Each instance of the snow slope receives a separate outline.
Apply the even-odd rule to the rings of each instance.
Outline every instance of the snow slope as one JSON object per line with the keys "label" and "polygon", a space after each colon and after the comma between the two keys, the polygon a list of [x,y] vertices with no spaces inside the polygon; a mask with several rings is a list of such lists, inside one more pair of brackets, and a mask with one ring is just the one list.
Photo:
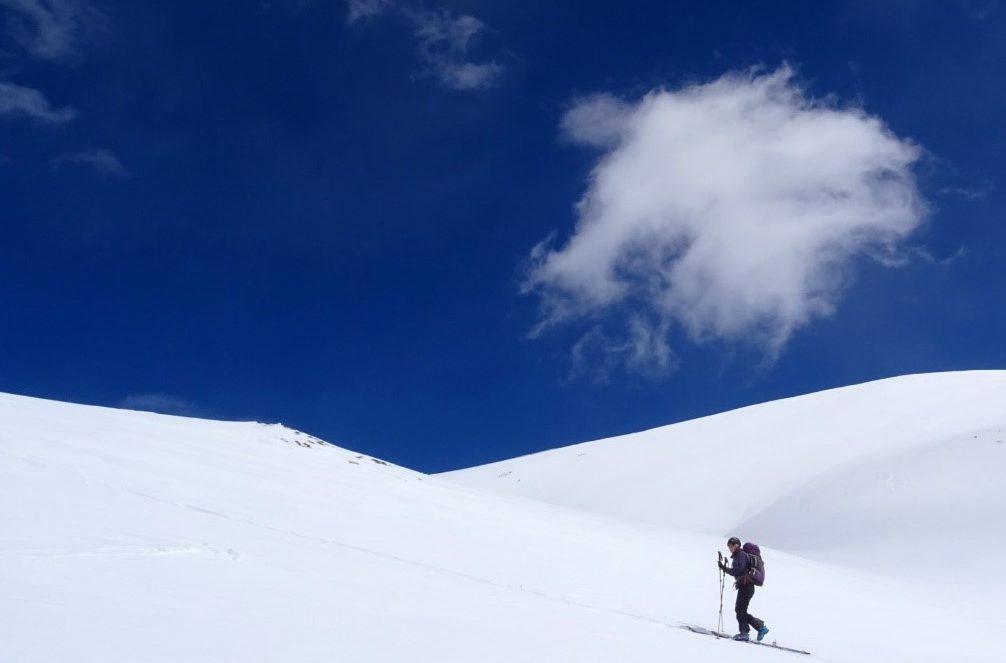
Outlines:
{"label": "snow slope", "polygon": [[[701,500],[686,500],[668,511],[682,518],[678,528],[644,522],[646,515],[591,512],[459,485],[456,480],[480,482],[475,476],[431,477],[336,447],[278,425],[205,421],[0,395],[0,661],[166,661],[191,663],[231,661],[550,661],[770,661],[795,655],[712,639],[672,627],[686,621],[714,627],[719,598],[714,560],[724,522],[708,528],[691,527],[685,513]],[[774,550],[767,554],[771,585],[757,595],[752,609],[768,621],[780,643],[801,646],[830,661],[999,661],[994,632],[1003,622],[990,608],[1003,588],[1000,578],[961,586],[952,596],[903,580],[899,574],[836,560],[823,561]],[[922,617],[937,630],[927,638],[892,636],[917,629]],[[800,491],[799,471],[780,471],[780,479]],[[1001,528],[1001,500],[982,513],[1000,518],[984,528]],[[568,467],[555,478],[563,491],[574,485]],[[849,475],[871,485],[850,454]],[[1001,470],[1000,457],[978,455],[976,461]],[[931,464],[956,455],[934,447]],[[631,487],[607,485],[612,501]],[[769,511],[763,509],[742,515],[752,523]],[[960,530],[970,536],[973,525],[962,521]],[[877,454],[877,463],[893,462],[888,454]]]}
{"label": "snow slope", "polygon": [[1006,589],[996,558],[1006,546],[1006,371],[975,371],[905,376],[773,402],[630,435],[577,445],[442,475],[463,485],[564,505],[618,518],[707,533],[732,534],[807,558],[868,572],[885,581],[917,586],[937,605],[963,604],[972,615],[992,614],[995,629],[1006,633],[1006,619],[994,602]]}
{"label": "snow slope", "polygon": [[[935,530],[979,533],[984,540],[1003,531],[982,528],[1004,514],[1006,492],[1006,370],[918,375],[883,380],[764,404],[621,437],[580,444],[443,475],[462,484],[629,519],[691,530],[724,534],[739,529],[752,529],[789,549],[833,547],[880,534],[908,538]],[[888,518],[883,528],[861,526],[863,518]]]}

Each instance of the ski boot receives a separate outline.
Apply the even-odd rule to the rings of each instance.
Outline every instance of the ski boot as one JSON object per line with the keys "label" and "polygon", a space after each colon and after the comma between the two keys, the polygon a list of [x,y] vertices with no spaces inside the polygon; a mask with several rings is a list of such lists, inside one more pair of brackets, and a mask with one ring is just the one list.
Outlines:
{"label": "ski boot", "polygon": [[750,640],[749,634],[746,632],[742,632],[735,635],[732,639],[738,641],[742,641],[746,642]]}
{"label": "ski boot", "polygon": [[761,642],[768,633],[769,629],[764,624],[759,628],[757,630],[757,641]]}

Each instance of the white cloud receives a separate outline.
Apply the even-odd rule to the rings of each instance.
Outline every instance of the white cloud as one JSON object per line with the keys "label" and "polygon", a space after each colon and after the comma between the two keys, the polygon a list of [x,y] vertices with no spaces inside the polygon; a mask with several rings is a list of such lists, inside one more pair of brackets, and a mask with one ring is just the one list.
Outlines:
{"label": "white cloud", "polygon": [[452,89],[461,91],[481,89],[495,85],[503,70],[503,66],[494,62],[477,64],[466,62],[459,63],[447,62],[434,62],[432,71],[444,85]]}
{"label": "white cloud", "polygon": [[879,119],[857,108],[845,108],[809,98],[794,82],[794,73],[786,66],[770,74],[730,74],[710,83],[652,92],[634,104],[605,95],[580,100],[565,114],[560,127],[566,139],[603,150],[577,209],[578,221],[572,236],[559,248],[549,239],[533,249],[523,291],[540,295],[542,315],[535,334],[561,323],[613,312],[628,321],[619,340],[609,342],[629,366],[671,369],[675,363],[667,339],[673,325],[694,342],[752,343],[774,358],[798,329],[833,312],[857,258],[868,257],[893,265],[902,242],[920,225],[926,213],[911,172],[921,149],[893,135]]}
{"label": "white cloud", "polygon": [[52,166],[57,169],[69,165],[81,166],[89,169],[97,175],[120,178],[129,177],[130,173],[115,154],[107,150],[92,150],[83,152],[63,154],[58,156],[52,160]]}
{"label": "white cloud", "polygon": [[610,147],[618,144],[622,139],[624,130],[628,127],[634,110],[633,106],[609,94],[600,94],[577,100],[562,118],[560,126],[563,137],[570,142],[599,147]]}
{"label": "white cloud", "polygon": [[679,362],[668,341],[669,321],[665,318],[654,323],[640,314],[631,314],[628,319],[626,331],[616,339],[600,324],[594,326],[576,341],[571,350],[571,378],[584,377],[596,383],[608,383],[612,374],[622,367],[645,376],[659,378],[677,367]]}
{"label": "white cloud", "polygon": [[349,23],[394,12],[398,16],[402,17],[411,25],[416,41],[419,58],[424,68],[422,73],[433,77],[446,87],[460,91],[478,90],[495,86],[506,68],[495,60],[479,61],[472,53],[487,31],[485,24],[474,16],[457,14],[444,10],[433,10],[408,3],[397,3],[392,0],[347,0]]}
{"label": "white cloud", "polygon": [[65,108],[59,109],[53,108],[43,94],[38,90],[5,82],[0,82],[0,116],[26,117],[38,122],[52,124],[63,124],[73,119],[77,113],[71,108]]}
{"label": "white cloud", "polygon": [[484,29],[484,24],[478,19],[470,15],[455,16],[448,12],[417,12],[413,14],[416,26],[416,37],[423,43],[424,47],[445,50],[460,54],[466,53],[474,37]]}
{"label": "white cloud", "polygon": [[392,7],[391,0],[347,0],[348,10],[347,22],[352,23],[358,20],[370,18],[380,15]]}
{"label": "white cloud", "polygon": [[414,24],[420,56],[431,72],[446,86],[456,90],[473,90],[494,86],[503,72],[503,66],[493,61],[479,63],[470,61],[472,47],[486,29],[484,23],[470,15],[455,15],[449,12],[411,11],[407,12]]}
{"label": "white cloud", "polygon": [[947,186],[940,189],[939,193],[943,195],[956,196],[969,201],[977,201],[988,197],[995,189],[995,185],[990,181],[986,181],[970,186]]}
{"label": "white cloud", "polygon": [[77,55],[80,40],[88,33],[99,27],[104,20],[102,15],[88,0],[0,0],[0,6],[6,6],[10,11],[7,22],[8,31],[30,55],[39,59],[58,60]]}

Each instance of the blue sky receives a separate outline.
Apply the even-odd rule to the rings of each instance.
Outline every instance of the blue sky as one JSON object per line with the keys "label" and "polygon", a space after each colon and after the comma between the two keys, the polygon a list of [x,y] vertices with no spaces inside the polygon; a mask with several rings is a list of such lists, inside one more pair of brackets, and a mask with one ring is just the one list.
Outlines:
{"label": "blue sky", "polygon": [[425,471],[444,470],[660,425],[775,398],[904,373],[1006,366],[1006,269],[1002,155],[1006,153],[1006,4],[990,0],[910,0],[772,3],[769,9],[742,2],[528,3],[298,0],[150,3],[85,0],[0,0],[0,391],[65,400],[214,417],[281,421],[339,444]]}

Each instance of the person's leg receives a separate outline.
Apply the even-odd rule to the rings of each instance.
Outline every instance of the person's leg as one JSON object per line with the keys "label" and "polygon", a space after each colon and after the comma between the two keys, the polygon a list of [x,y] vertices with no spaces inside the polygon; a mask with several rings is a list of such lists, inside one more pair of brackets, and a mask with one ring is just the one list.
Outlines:
{"label": "person's leg", "polygon": [[739,587],[738,590],[735,608],[740,633],[748,633],[750,629],[749,624],[750,617],[747,612],[750,601],[753,595],[754,585],[747,584]]}
{"label": "person's leg", "polygon": [[750,593],[747,604],[745,607],[745,611],[747,614],[747,621],[750,626],[757,630],[763,626],[764,622],[750,614],[749,609],[750,601],[755,592],[755,585],[749,585]]}

